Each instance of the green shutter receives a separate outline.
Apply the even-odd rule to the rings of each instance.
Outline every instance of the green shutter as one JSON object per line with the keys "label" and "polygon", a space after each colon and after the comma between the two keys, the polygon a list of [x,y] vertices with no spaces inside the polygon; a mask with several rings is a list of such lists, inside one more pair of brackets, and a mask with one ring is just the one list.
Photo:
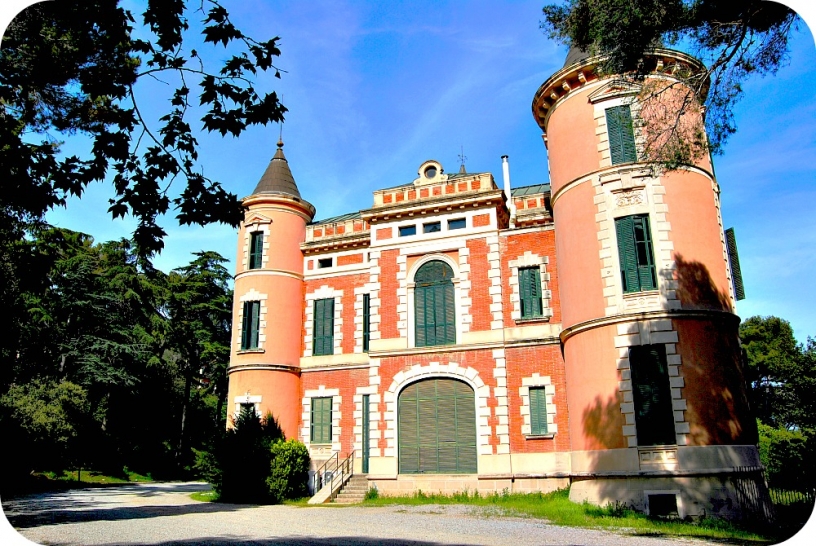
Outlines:
{"label": "green shutter", "polygon": [[619,254],[622,283],[624,292],[636,292],[640,290],[638,273],[637,254],[634,238],[634,222],[632,216],[620,218],[615,220],[616,231]]}
{"label": "green shutter", "polygon": [[730,228],[725,230],[725,235],[728,253],[729,261],[731,268],[732,282],[736,300],[740,300],[745,299],[744,285],[741,272],[734,229]]}
{"label": "green shutter", "polygon": [[455,325],[454,292],[452,280],[452,269],[442,261],[432,261],[423,265],[415,275],[414,306],[415,334],[415,346],[420,347],[455,343]]}
{"label": "green shutter", "polygon": [[332,439],[332,428],[331,424],[332,416],[332,397],[322,397],[320,398],[312,398],[311,401],[310,439],[312,443],[331,443]]}
{"label": "green shutter", "polygon": [[519,268],[519,284],[520,296],[521,318],[534,318],[543,316],[543,307],[541,290],[540,269],[537,267]]}
{"label": "green shutter", "polygon": [[262,264],[263,246],[263,232],[255,232],[251,234],[249,265],[249,269],[256,269],[261,268]]}
{"label": "green shutter", "polygon": [[671,393],[664,345],[631,346],[629,355],[638,446],[676,444],[674,417],[671,400]]}
{"label": "green shutter", "polygon": [[363,331],[362,348],[363,352],[369,352],[370,336],[370,294],[363,294],[363,323],[362,327]]}
{"label": "green shutter", "polygon": [[244,303],[243,308],[242,331],[241,350],[257,349],[259,345],[259,329],[260,301],[249,301]]}
{"label": "green shutter", "polygon": [[334,354],[334,342],[333,338],[334,328],[334,298],[323,299],[315,300],[314,305],[313,334],[313,355],[316,356]]}
{"label": "green shutter", "polygon": [[529,389],[530,412],[531,430],[531,435],[544,435],[548,433],[546,393],[544,387],[532,388]]}
{"label": "green shutter", "polygon": [[634,162],[637,158],[630,107],[627,105],[616,106],[605,110],[606,117],[611,163],[614,165],[621,163]]}
{"label": "green shutter", "polygon": [[400,473],[475,473],[477,468],[475,400],[474,391],[465,382],[449,379],[428,379],[410,385],[400,393],[398,409],[399,467]]}
{"label": "green shutter", "polygon": [[616,219],[615,223],[623,291],[627,293],[657,289],[656,271],[648,215],[635,215]]}
{"label": "green shutter", "polygon": [[361,448],[362,452],[362,472],[366,475],[369,471],[370,447],[370,395],[366,394],[362,398],[362,444]]}

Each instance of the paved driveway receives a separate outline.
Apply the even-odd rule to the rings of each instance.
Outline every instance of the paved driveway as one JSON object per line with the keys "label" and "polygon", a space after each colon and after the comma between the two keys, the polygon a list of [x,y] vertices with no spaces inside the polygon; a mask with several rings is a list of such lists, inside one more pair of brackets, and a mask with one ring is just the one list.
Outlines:
{"label": "paved driveway", "polygon": [[5,515],[21,535],[37,543],[52,545],[268,545],[327,546],[331,545],[364,546],[382,545],[390,546],[479,545],[515,546],[540,544],[557,545],[598,545],[621,544],[637,546],[703,545],[704,541],[635,537],[599,531],[552,526],[538,520],[492,516],[468,506],[444,505],[368,507],[320,507],[254,506],[195,502],[188,497],[192,492],[209,490],[209,485],[201,483],[154,483],[33,495],[2,502]]}

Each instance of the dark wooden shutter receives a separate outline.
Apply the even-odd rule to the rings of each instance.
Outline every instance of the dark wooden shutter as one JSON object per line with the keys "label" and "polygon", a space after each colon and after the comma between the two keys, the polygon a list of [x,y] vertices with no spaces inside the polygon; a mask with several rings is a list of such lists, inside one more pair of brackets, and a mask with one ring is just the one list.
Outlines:
{"label": "dark wooden shutter", "polygon": [[320,398],[311,398],[311,404],[310,439],[312,443],[331,443],[332,439],[331,421],[332,407],[332,397],[322,397]]}
{"label": "dark wooden shutter", "polygon": [[370,395],[366,394],[362,398],[362,468],[362,472],[366,475],[369,471],[370,447]]}
{"label": "dark wooden shutter", "polygon": [[334,333],[334,298],[328,298],[315,300],[314,305],[313,338],[313,356],[330,355],[334,353],[333,333]]}
{"label": "dark wooden shutter", "polygon": [[442,261],[431,261],[420,267],[415,276],[414,303],[415,337],[415,343],[417,347],[438,345],[455,343],[455,324],[454,291],[452,280],[452,269]]}
{"label": "dark wooden shutter", "polygon": [[729,262],[731,267],[732,281],[734,291],[736,300],[740,300],[745,299],[745,294],[744,287],[739,260],[734,228],[729,228],[725,230],[725,235],[728,252]]}
{"label": "dark wooden shutter", "polygon": [[656,445],[675,444],[676,440],[669,379],[664,345],[645,345],[630,348],[629,354],[638,445]]}
{"label": "dark wooden shutter", "polygon": [[473,390],[465,382],[449,379],[428,379],[410,385],[400,393],[398,409],[399,467],[401,473],[475,473],[477,468],[475,397]]}
{"label": "dark wooden shutter", "polygon": [[613,165],[621,163],[636,161],[636,152],[630,107],[627,105],[616,106],[605,110],[607,125],[608,135],[610,150],[610,158]]}
{"label": "dark wooden shutter", "polygon": [[244,350],[248,349],[250,345],[249,341],[251,336],[250,332],[251,316],[251,302],[244,302],[243,306],[242,331],[241,349]]}
{"label": "dark wooden shutter", "polygon": [[637,257],[637,267],[639,287],[640,290],[652,290],[657,288],[656,275],[650,231],[649,218],[645,215],[633,216],[633,225],[634,235]]}
{"label": "dark wooden shutter", "polygon": [[370,294],[363,294],[363,314],[362,321],[363,319],[362,330],[362,348],[363,352],[369,352],[370,334]]}
{"label": "dark wooden shutter", "polygon": [[249,266],[249,269],[254,269],[261,268],[262,264],[263,246],[263,232],[255,232],[251,234]]}
{"label": "dark wooden shutter", "polygon": [[531,435],[543,435],[548,433],[546,396],[544,387],[530,388],[529,390],[531,430]]}

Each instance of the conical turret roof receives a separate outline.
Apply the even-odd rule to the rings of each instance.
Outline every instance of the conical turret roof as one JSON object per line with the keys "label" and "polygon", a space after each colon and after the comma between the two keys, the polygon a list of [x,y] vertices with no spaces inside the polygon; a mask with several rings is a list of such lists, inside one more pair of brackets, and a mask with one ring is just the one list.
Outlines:
{"label": "conical turret roof", "polygon": [[289,195],[301,199],[300,194],[286,159],[283,152],[283,143],[280,139],[277,143],[278,148],[267,168],[257,185],[252,195],[264,193],[276,193]]}

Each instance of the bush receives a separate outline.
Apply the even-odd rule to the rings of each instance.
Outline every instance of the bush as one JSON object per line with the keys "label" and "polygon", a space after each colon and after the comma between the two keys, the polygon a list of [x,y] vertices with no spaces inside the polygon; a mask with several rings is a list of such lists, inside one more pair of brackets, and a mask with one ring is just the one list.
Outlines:
{"label": "bush", "polygon": [[271,455],[270,474],[266,480],[270,499],[276,502],[281,502],[286,499],[294,499],[307,496],[308,492],[307,485],[310,459],[307,447],[303,443],[293,440],[279,441],[271,445]]}
{"label": "bush", "polygon": [[759,437],[759,452],[761,461],[766,468],[768,480],[770,487],[798,491],[812,488],[816,483],[816,477],[811,468],[815,441],[800,430],[789,430],[782,428],[773,428],[758,421]]}

